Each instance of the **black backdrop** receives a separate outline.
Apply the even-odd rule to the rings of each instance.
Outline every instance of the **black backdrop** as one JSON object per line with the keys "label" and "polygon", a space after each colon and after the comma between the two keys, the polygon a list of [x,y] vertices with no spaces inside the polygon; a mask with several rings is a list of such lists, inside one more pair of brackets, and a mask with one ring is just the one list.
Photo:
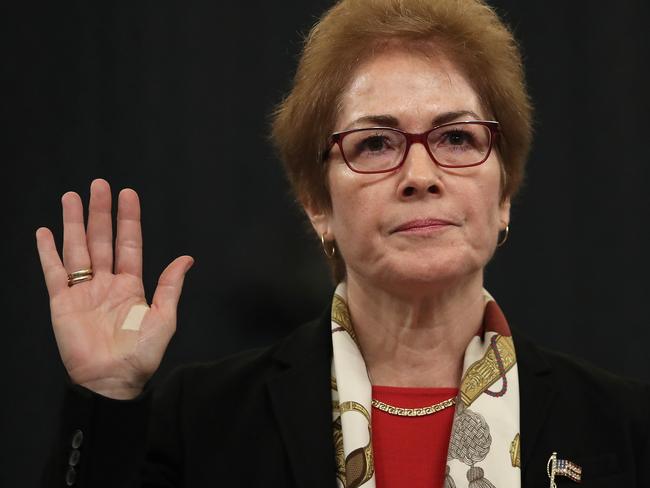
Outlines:
{"label": "black backdrop", "polygon": [[[61,242],[60,196],[67,190],[78,190],[85,200],[93,177],[108,178],[115,192],[126,185],[139,191],[143,205],[145,283],[149,299],[159,273],[174,256],[189,252],[197,262],[188,276],[179,311],[179,326],[156,380],[181,362],[213,359],[241,349],[272,342],[325,307],[332,286],[319,248],[289,192],[280,167],[267,141],[269,111],[288,88],[303,34],[331,1],[237,2],[78,2],[22,3],[5,10],[3,77],[2,111],[7,124],[3,165],[4,230],[3,329],[2,440],[0,486],[34,486],[52,437],[65,374],[59,360],[49,320],[48,301],[32,236],[39,225],[50,226]],[[581,357],[619,374],[650,381],[648,300],[650,263],[648,136],[650,132],[648,62],[649,5],[645,0],[620,0],[613,2],[548,0],[492,1],[513,27],[523,47],[530,87],[536,106],[536,135],[525,188],[514,206],[510,239],[489,266],[486,284],[514,324],[545,345]]]}

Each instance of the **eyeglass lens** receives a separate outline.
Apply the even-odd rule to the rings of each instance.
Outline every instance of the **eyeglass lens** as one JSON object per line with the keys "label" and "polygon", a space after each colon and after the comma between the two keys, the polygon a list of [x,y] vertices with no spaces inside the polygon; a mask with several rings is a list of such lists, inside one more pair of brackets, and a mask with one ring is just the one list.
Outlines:
{"label": "eyeglass lens", "polygon": [[[342,142],[342,149],[347,162],[355,169],[361,171],[380,171],[390,169],[401,164],[407,145],[407,136],[397,130],[370,128],[348,133]],[[489,128],[480,124],[470,124],[464,123],[443,126],[429,133],[427,140],[429,149],[438,163],[443,166],[463,166],[476,164],[484,160],[490,149],[490,142],[491,134]]]}

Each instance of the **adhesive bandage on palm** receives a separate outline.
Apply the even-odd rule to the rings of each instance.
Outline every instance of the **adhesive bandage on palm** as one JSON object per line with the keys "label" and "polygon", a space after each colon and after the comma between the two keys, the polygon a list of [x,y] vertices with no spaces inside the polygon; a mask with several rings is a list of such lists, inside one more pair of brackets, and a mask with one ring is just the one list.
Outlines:
{"label": "adhesive bandage on palm", "polygon": [[146,304],[137,304],[132,306],[127,315],[121,327],[122,330],[131,330],[136,331],[140,330],[141,325],[145,314],[151,308]]}

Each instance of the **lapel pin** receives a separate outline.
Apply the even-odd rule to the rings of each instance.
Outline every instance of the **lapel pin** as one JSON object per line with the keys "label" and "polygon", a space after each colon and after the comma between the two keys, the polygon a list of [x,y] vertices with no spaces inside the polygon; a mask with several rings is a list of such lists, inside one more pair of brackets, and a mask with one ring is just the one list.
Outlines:
{"label": "lapel pin", "polygon": [[565,459],[558,459],[556,452],[553,452],[547,463],[547,471],[550,481],[550,488],[557,488],[555,481],[555,476],[563,476],[568,478],[577,483],[581,483],[582,473],[582,468],[577,464]]}

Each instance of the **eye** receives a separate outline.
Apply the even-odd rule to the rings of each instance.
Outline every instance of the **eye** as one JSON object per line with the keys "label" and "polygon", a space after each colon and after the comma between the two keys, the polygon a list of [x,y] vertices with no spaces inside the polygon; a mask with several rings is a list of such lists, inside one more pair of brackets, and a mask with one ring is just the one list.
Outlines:
{"label": "eye", "polygon": [[428,141],[430,149],[435,155],[436,161],[443,166],[451,167],[458,166],[469,166],[477,164],[485,160],[490,149],[490,131],[484,124],[468,122],[442,126],[430,133]]}
{"label": "eye", "polygon": [[453,146],[465,146],[463,145],[473,146],[473,142],[474,138],[470,132],[457,129],[447,132],[443,137],[441,143],[447,143]]}
{"label": "eye", "polygon": [[380,151],[384,149],[390,145],[388,139],[384,136],[378,134],[371,136],[367,137],[363,140],[362,140],[360,145],[362,150],[366,150],[372,152],[376,152]]}
{"label": "eye", "polygon": [[391,129],[375,128],[370,128],[352,131],[343,139],[342,148],[343,153],[348,163],[352,163],[364,169],[381,169],[386,166],[393,164],[399,157],[404,147],[405,139],[402,134]]}

